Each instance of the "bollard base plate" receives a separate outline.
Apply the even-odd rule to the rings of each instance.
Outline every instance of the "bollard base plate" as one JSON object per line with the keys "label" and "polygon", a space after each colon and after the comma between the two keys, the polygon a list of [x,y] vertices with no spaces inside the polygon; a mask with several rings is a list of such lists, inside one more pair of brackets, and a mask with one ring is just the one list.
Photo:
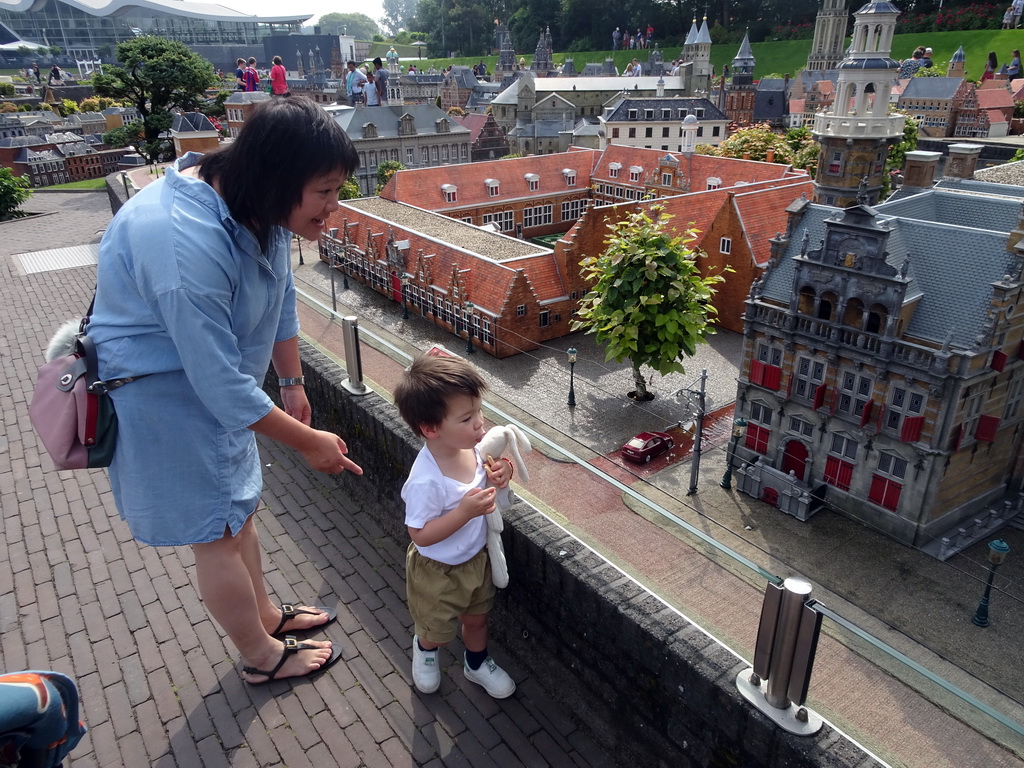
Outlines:
{"label": "bollard base plate", "polygon": [[351,380],[347,378],[342,381],[341,385],[345,390],[354,395],[368,395],[371,390],[362,383],[356,384],[350,381]]}
{"label": "bollard base plate", "polygon": [[797,718],[797,712],[802,708],[792,703],[785,709],[776,708],[767,702],[763,691],[765,684],[764,680],[759,688],[750,683],[750,678],[753,670],[748,668],[737,675],[736,684],[738,689],[745,699],[765,714],[774,722],[787,731],[796,735],[809,736],[816,734],[821,728],[823,724],[822,718],[810,710],[803,708],[807,715],[807,722]]}

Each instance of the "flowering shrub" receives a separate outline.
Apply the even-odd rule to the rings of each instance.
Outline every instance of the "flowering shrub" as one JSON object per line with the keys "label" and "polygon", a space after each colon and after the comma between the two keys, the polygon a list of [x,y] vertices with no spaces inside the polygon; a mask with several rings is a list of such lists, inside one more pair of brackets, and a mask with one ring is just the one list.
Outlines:
{"label": "flowering shrub", "polygon": [[897,21],[896,34],[960,30],[999,29],[1002,23],[1002,18],[1006,5],[1001,5],[976,3],[970,5],[947,8],[934,13],[902,13]]}
{"label": "flowering shrub", "polygon": [[814,21],[805,21],[796,24],[788,25],[778,25],[772,28],[770,36],[772,40],[787,40],[812,39],[814,32]]}

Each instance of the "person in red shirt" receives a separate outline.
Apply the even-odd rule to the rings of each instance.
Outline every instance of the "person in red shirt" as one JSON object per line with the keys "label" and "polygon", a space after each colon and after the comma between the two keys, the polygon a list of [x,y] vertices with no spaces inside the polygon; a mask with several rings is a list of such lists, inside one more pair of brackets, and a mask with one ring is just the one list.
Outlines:
{"label": "person in red shirt", "polygon": [[273,65],[270,72],[271,90],[271,95],[281,96],[285,96],[289,95],[287,80],[287,73],[280,56],[273,56]]}

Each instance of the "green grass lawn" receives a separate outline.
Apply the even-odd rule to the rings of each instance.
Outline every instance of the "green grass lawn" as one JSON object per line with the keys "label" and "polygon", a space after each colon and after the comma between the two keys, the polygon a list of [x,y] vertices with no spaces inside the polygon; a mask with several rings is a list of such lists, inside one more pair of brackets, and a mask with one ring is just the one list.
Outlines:
{"label": "green grass lawn", "polygon": [[49,186],[40,189],[53,190],[87,189],[91,190],[102,189],[105,187],[106,179],[102,176],[101,178],[89,179],[68,183]]}
{"label": "green grass lawn", "polygon": [[[900,60],[909,57],[917,45],[932,47],[934,64],[944,73],[949,60],[961,44],[965,50],[967,78],[980,79],[989,51],[996,51],[1000,64],[1009,63],[1012,49],[1024,49],[1024,30],[976,30],[933,33],[920,33],[896,35],[893,42],[893,58]],[[756,61],[755,76],[759,78],[773,74],[794,74],[805,67],[812,40],[766,42],[751,44]],[[641,60],[646,60],[648,51],[597,51],[566,53],[554,53],[553,60],[557,64],[571,57],[578,72],[589,62],[602,62],[609,57],[613,58],[620,72],[634,56]],[[405,60],[403,55],[403,66],[412,63],[425,70],[432,65],[438,68],[454,65],[472,65],[480,61],[480,57],[467,57],[451,59],[425,59],[412,62]],[[712,46],[711,59],[717,73],[721,73],[723,65],[731,63],[739,48],[738,44]],[[669,47],[660,51],[668,62],[681,55],[681,48]],[[489,72],[493,72],[497,61],[497,56],[483,57]],[[531,62],[533,55],[516,54]]]}

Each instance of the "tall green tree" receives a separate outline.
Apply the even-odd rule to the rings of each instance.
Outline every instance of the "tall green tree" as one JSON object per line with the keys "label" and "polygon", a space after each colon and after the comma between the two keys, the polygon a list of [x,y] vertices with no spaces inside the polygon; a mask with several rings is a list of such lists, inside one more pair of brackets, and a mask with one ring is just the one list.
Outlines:
{"label": "tall green tree", "polygon": [[698,232],[690,227],[678,236],[668,229],[669,216],[658,204],[632,212],[624,219],[609,226],[611,231],[605,251],[581,261],[581,275],[594,284],[581,301],[573,329],[595,334],[597,342],[606,346],[606,361],[631,362],[637,400],[651,400],[641,367],[646,365],[662,375],[685,372],[684,359],[695,354],[697,345],[704,343],[714,331],[712,322],[718,311],[712,303],[716,285],[725,279],[721,273],[702,275],[697,261],[707,255],[692,247]]}
{"label": "tall green tree", "polygon": [[26,178],[15,176],[9,168],[0,167],[0,220],[6,220],[22,214],[17,213],[18,209],[31,195],[29,182]]}
{"label": "tall green tree", "polygon": [[402,30],[408,30],[412,28],[416,15],[418,0],[383,0],[382,6],[383,12],[382,22],[392,36],[396,35]]}
{"label": "tall green tree", "polygon": [[143,118],[145,144],[142,148],[152,162],[156,162],[168,143],[160,139],[161,132],[169,130],[173,121],[172,110],[197,111],[206,89],[216,82],[214,68],[209,61],[188,49],[183,43],[156,36],[143,36],[119,43],[116,48],[116,57],[120,65],[106,67],[105,73],[94,75],[93,82],[96,95],[123,100],[135,107]]}
{"label": "tall green tree", "polygon": [[360,40],[372,40],[373,36],[381,31],[378,24],[370,17],[362,13],[348,13],[332,12],[322,15],[317,23],[323,33],[334,35],[346,34]]}

